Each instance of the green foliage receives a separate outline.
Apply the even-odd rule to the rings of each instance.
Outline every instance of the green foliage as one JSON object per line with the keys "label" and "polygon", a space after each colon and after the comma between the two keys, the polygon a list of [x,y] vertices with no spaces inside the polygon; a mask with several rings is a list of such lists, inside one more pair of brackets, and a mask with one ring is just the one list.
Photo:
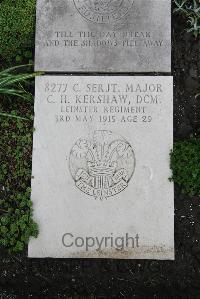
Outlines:
{"label": "green foliage", "polygon": [[[25,245],[27,244],[31,236],[36,237],[38,232],[37,224],[32,220],[32,203],[30,199],[30,189],[31,169],[32,134],[32,122],[24,122],[22,119],[15,118],[0,117],[0,132],[1,136],[0,143],[0,159],[1,163],[0,168],[0,240],[0,246],[3,246],[7,248],[11,251],[17,252],[23,250]],[[25,115],[25,117],[30,119],[30,112]],[[17,114],[17,111],[11,111],[12,115]]]}
{"label": "green foliage", "polygon": [[[31,69],[31,65],[21,65],[19,66],[14,67],[4,70],[0,71],[0,95],[7,97],[8,100],[12,100],[9,98],[13,97],[17,98],[21,98],[29,101],[29,100],[33,98],[31,93],[25,89],[26,86],[30,87],[30,82],[28,81],[37,75],[41,75],[42,73],[41,72],[35,73],[29,72],[31,73],[23,73],[22,70],[27,67],[27,71]],[[27,118],[21,117],[14,114],[4,113],[3,114],[0,109],[0,116],[4,116],[26,120],[27,120]]]}
{"label": "green foliage", "polygon": [[35,12],[36,0],[2,0],[0,3],[0,55],[4,61],[13,62],[14,59],[16,63],[21,63],[25,61],[29,61],[32,57],[32,50],[34,43],[35,17]]}
{"label": "green foliage", "polygon": [[183,192],[191,196],[200,196],[200,138],[195,138],[183,141],[179,141],[174,144],[173,152],[171,152],[171,168],[174,175],[170,178],[181,187]]}
{"label": "green foliage", "polygon": [[28,83],[28,79],[30,79],[36,76],[36,73],[14,73],[17,71],[21,71],[22,68],[26,67],[30,67],[30,65],[22,65],[20,66],[14,67],[4,70],[3,69],[0,73],[0,94],[20,97],[24,99],[28,100],[32,98],[32,94],[31,94],[25,90],[23,85],[27,83]]}
{"label": "green foliage", "polygon": [[[31,113],[33,106],[31,101],[32,97],[29,80],[37,74],[21,72],[25,67],[30,71],[30,65],[23,66],[13,67],[0,72],[0,157],[1,164],[0,165],[0,245],[5,247],[12,251],[17,252],[23,250],[28,241],[31,236],[36,237],[38,232],[37,225],[32,218],[32,203],[30,199],[31,160],[32,144],[32,117]],[[17,113],[22,113],[23,116],[18,116]],[[22,99],[27,101],[20,101]]]}
{"label": "green foliage", "polygon": [[185,18],[186,18],[188,25],[187,32],[192,32],[196,38],[197,38],[200,33],[200,4],[199,0],[174,0],[176,7],[174,10],[175,13],[179,13]]}
{"label": "green foliage", "polygon": [[15,57],[15,61],[17,64],[21,64],[25,61],[28,61],[29,64],[33,64],[34,63],[33,58],[33,54],[31,50],[25,50],[21,49],[23,50],[19,50],[17,55]]}
{"label": "green foliage", "polygon": [[[5,246],[9,251],[20,252],[28,242],[30,237],[36,237],[38,232],[37,226],[32,217],[32,203],[30,199],[31,164],[32,146],[32,115],[33,111],[32,98],[32,86],[30,81],[36,74],[32,73],[32,67],[28,64],[0,71],[0,246]],[[35,0],[4,0],[0,2],[0,60],[8,65],[12,62],[19,63],[32,60],[32,49],[34,45]]]}

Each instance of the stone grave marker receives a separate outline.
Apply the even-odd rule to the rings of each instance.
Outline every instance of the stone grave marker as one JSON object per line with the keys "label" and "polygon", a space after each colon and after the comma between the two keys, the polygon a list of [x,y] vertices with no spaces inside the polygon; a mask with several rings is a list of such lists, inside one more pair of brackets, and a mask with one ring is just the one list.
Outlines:
{"label": "stone grave marker", "polygon": [[168,179],[171,175],[169,167],[169,152],[173,145],[173,79],[169,76],[146,77],[142,76],[43,76],[36,78],[35,113],[34,127],[32,179],[32,198],[34,210],[34,218],[39,223],[40,232],[37,239],[31,239],[29,246],[29,257],[83,258],[156,259],[174,259],[174,224],[173,185]]}
{"label": "stone grave marker", "polygon": [[58,72],[171,72],[171,0],[80,0],[37,0],[37,7],[36,49],[35,66],[35,70],[39,71]]}

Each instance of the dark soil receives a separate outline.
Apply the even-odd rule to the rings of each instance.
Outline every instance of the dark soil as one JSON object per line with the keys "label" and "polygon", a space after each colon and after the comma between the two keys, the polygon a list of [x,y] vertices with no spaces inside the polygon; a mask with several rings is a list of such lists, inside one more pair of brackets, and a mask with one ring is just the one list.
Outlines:
{"label": "dark soil", "polygon": [[[191,198],[181,195],[180,190],[175,188],[175,233],[176,261],[172,261],[102,260],[85,260],[77,259],[73,260],[41,259],[27,259],[27,253],[10,255],[4,250],[0,251],[1,258],[0,263],[0,298],[21,298],[49,298],[119,298],[163,298],[200,299],[200,198]],[[200,96],[195,96],[200,92],[198,79],[200,72],[200,57],[199,53],[200,43],[191,35],[184,31],[185,24],[181,17],[174,16],[172,37],[173,45],[174,103],[174,139],[181,139],[200,134]]]}

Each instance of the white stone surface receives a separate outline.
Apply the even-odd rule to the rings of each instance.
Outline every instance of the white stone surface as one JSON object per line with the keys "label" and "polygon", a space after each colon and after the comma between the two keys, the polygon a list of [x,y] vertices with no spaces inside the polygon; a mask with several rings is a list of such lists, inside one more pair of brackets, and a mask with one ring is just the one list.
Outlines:
{"label": "white stone surface", "polygon": [[[34,211],[34,218],[38,222],[40,232],[37,239],[31,239],[29,246],[29,257],[88,258],[160,259],[174,259],[174,227],[173,184],[167,180],[170,176],[169,161],[169,152],[173,145],[173,78],[166,76],[158,77],[104,76],[43,76],[36,79],[35,111],[33,152],[32,187],[32,196]],[[115,239],[126,236],[135,238],[123,244],[123,239]],[[90,246],[86,251],[85,241],[89,237],[88,241]]]}
{"label": "white stone surface", "polygon": [[37,17],[35,69],[44,71],[65,72],[159,72],[171,72],[171,0],[62,0],[37,0]]}

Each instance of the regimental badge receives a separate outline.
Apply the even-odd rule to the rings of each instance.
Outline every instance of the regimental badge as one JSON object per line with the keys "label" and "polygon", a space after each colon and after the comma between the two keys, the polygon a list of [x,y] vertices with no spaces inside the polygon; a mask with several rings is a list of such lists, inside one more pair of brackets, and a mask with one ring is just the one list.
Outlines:
{"label": "regimental badge", "polygon": [[132,0],[74,0],[74,3],[79,13],[86,19],[95,23],[100,23],[104,24],[108,23],[112,23],[124,17],[129,11],[134,1]]}
{"label": "regimental badge", "polygon": [[69,165],[71,174],[75,182],[76,187],[83,192],[93,197],[97,200],[104,200],[121,192],[127,187],[129,182],[132,177],[135,170],[135,155],[132,146],[121,136],[110,131],[104,130],[98,130],[86,138],[81,138],[77,140],[70,153]]}

